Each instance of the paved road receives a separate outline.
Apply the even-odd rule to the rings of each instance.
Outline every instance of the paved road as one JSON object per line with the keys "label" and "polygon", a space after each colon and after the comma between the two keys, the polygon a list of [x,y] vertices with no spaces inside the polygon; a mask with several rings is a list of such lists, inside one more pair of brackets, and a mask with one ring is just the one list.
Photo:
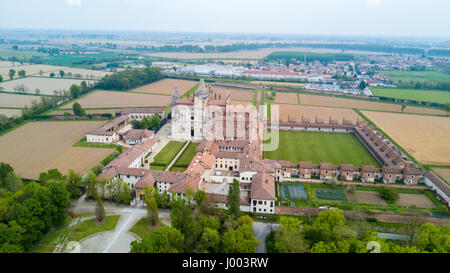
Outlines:
{"label": "paved road", "polygon": [[256,251],[256,253],[266,253],[265,244],[265,239],[266,237],[272,230],[277,224],[268,223],[260,222],[254,222],[253,225],[253,229],[254,235],[261,241]]}

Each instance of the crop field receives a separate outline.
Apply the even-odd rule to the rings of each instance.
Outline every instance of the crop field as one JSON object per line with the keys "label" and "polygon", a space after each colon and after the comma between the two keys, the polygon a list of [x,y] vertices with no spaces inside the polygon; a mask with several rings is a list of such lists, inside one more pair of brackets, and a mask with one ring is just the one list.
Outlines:
{"label": "crop field", "polygon": [[274,103],[279,103],[294,104],[298,104],[297,93],[290,93],[276,92],[275,100]]}
{"label": "crop field", "polygon": [[21,116],[22,112],[22,110],[20,109],[0,109],[0,115],[4,115],[8,117],[19,116]]}
{"label": "crop field", "polygon": [[399,198],[396,202],[397,205],[410,207],[415,205],[416,207],[425,208],[435,208],[435,206],[429,198],[424,194],[413,194],[399,193]]}
{"label": "crop field", "polygon": [[0,107],[5,107],[22,108],[31,105],[31,104],[33,100],[40,101],[40,96],[25,95],[15,94],[0,93]]}
{"label": "crop field", "polygon": [[[98,114],[109,113],[113,115],[117,112],[119,112],[123,109],[122,108],[118,108],[116,109],[86,109],[85,112],[87,114]],[[49,113],[51,115],[63,115],[66,113],[74,114],[72,109],[67,109],[65,110],[55,110]]]}
{"label": "crop field", "polygon": [[30,122],[0,137],[0,162],[5,162],[10,164],[21,177],[31,179],[37,179],[41,172],[56,168],[64,174],[66,174],[70,168],[78,172],[85,172],[89,170],[114,151],[114,149],[76,147],[71,146],[78,141],[84,136],[86,131],[92,130],[100,127],[106,122],[102,121],[71,121],[65,122],[60,121],[56,122]]}
{"label": "crop field", "polygon": [[450,91],[427,90],[411,89],[389,88],[371,88],[372,93],[376,96],[381,96],[401,99],[421,101],[429,102],[442,103],[440,104],[450,103]]}
{"label": "crop field", "polygon": [[[328,96],[311,95],[305,94],[300,94],[300,103],[307,105],[314,105],[327,106],[347,108],[352,108],[374,110],[390,111],[401,112],[401,105],[388,103],[367,101],[363,100],[347,99]],[[404,112],[418,113],[431,114],[442,115],[446,115],[446,112],[443,110],[421,107],[407,106],[404,110]]]}
{"label": "crop field", "polygon": [[398,82],[400,80],[409,82],[410,81],[418,81],[422,82],[426,81],[435,82],[450,82],[450,80],[449,75],[441,72],[433,71],[380,71],[383,73],[389,76],[394,82]]}
{"label": "crop field", "polygon": [[[39,76],[40,70],[44,73],[49,72],[55,72],[56,75],[57,73],[56,72],[60,70],[60,67],[56,66],[46,65],[26,65],[28,64],[21,65],[17,62],[13,64],[15,65],[7,66],[0,66],[0,73],[3,77],[4,81],[9,80],[9,70],[13,68],[16,72],[14,78],[18,78],[18,71],[23,70],[27,71],[26,72],[26,76]],[[1,57],[1,53],[0,51],[0,55]]]}
{"label": "crop field", "polygon": [[432,170],[436,173],[442,178],[450,185],[450,168],[433,168]]}
{"label": "crop field", "polygon": [[[51,78],[27,77],[25,78],[19,79],[11,81],[7,81],[0,84],[4,89],[4,91],[12,92],[16,92],[15,87],[23,85],[25,87],[26,93],[34,94],[36,89],[40,89],[40,94],[47,95],[55,95],[54,91],[61,91],[66,90],[67,92],[72,84],[81,85],[82,80]],[[92,84],[94,81],[87,81],[88,84]]]}
{"label": "crop field", "polygon": [[173,159],[179,152],[186,143],[185,142],[171,141],[157,154],[152,163],[150,163],[151,167],[155,166],[156,167],[164,166],[165,167],[170,164]]}
{"label": "crop field", "polygon": [[[84,108],[115,108],[157,106],[167,106],[170,102],[170,97],[168,96],[145,94],[139,94],[127,92],[122,92],[108,91],[98,90],[76,100]],[[64,106],[63,105],[62,109],[72,109],[72,103],[69,104]]]}
{"label": "crop field", "polygon": [[376,112],[370,111],[363,111],[363,114],[366,116],[392,138],[417,160],[424,164],[437,165],[450,165],[450,143],[449,139],[450,131],[450,118],[446,117],[426,116]]}
{"label": "crop field", "polygon": [[328,189],[322,188],[320,189],[316,189],[314,190],[316,197],[318,200],[333,201],[342,201],[344,202],[348,200],[342,190]]}
{"label": "crop field", "polygon": [[249,82],[252,84],[263,85],[267,85],[284,86],[295,87],[299,87],[299,88],[304,86],[304,83],[285,82],[284,82],[266,81],[253,81]]}
{"label": "crop field", "polygon": [[361,166],[362,162],[376,167],[380,166],[377,162],[353,134],[339,133],[311,132],[285,131],[279,131],[279,147],[274,151],[264,151],[264,158],[275,160],[287,160],[297,164],[300,160],[309,161],[315,164],[319,164],[321,160],[324,162],[331,163],[335,165],[339,165],[341,160],[345,163],[353,164],[355,166]]}
{"label": "crop field", "polygon": [[197,143],[191,142],[174,164],[171,170],[179,171],[183,171],[187,168],[194,157],[196,153],[195,151],[199,143]]}
{"label": "crop field", "polygon": [[59,71],[61,70],[65,72],[65,77],[74,78],[87,79],[91,79],[98,80],[107,75],[112,74],[112,72],[108,72],[100,70],[95,70],[78,68],[66,67],[58,67],[58,69],[54,71],[50,71],[43,74],[43,76],[49,77],[52,72],[56,74],[56,77],[59,77]]}
{"label": "crop field", "polygon": [[[279,105],[279,112],[280,120],[284,121],[288,121],[288,118],[293,119],[299,122],[301,121],[302,117],[307,118],[314,122],[316,115],[318,119],[323,119],[327,123],[330,117],[333,119],[337,119],[339,123],[343,123],[343,118],[356,122],[359,116],[356,112],[350,109],[331,108],[323,107],[310,106],[296,105]],[[275,111],[273,105],[271,107],[271,111]]]}
{"label": "crop field", "polygon": [[217,100],[219,100],[219,94],[220,96],[220,100],[224,100],[226,99],[227,89],[228,89],[230,93],[231,101],[252,101],[254,97],[255,91],[237,88],[229,88],[217,86],[212,87],[213,93],[213,100],[216,93],[217,95]]}
{"label": "crop field", "polygon": [[168,95],[173,95],[174,87],[177,86],[179,91],[179,95],[182,95],[194,87],[198,82],[194,81],[183,80],[173,79],[165,79],[149,84],[148,84],[135,89],[131,90],[131,92],[147,93],[152,93]]}
{"label": "crop field", "polygon": [[167,58],[186,59],[241,59],[245,60],[250,59],[254,60],[255,59],[262,59],[269,55],[274,50],[268,49],[263,50],[243,51],[232,52],[218,53],[196,53],[178,52],[156,53],[152,53],[147,55]]}
{"label": "crop field", "polygon": [[364,204],[381,205],[387,205],[386,201],[382,198],[378,192],[379,191],[364,191],[356,190],[354,193],[357,199],[358,203]]}

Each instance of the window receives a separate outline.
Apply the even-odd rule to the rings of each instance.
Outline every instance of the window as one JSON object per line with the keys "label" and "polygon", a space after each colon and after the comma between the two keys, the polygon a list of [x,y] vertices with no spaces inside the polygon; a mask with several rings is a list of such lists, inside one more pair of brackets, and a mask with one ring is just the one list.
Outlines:
{"label": "window", "polygon": [[273,201],[271,201],[271,203],[270,207],[273,207]]}
{"label": "window", "polygon": [[253,211],[256,212],[256,208],[254,206]]}
{"label": "window", "polygon": [[372,176],[371,175],[371,173],[368,173],[368,177]]}
{"label": "window", "polygon": [[258,201],[258,205],[259,203],[261,206],[262,202],[263,201]]}
{"label": "window", "polygon": [[256,200],[253,200],[253,204],[254,206],[258,203],[257,202]]}

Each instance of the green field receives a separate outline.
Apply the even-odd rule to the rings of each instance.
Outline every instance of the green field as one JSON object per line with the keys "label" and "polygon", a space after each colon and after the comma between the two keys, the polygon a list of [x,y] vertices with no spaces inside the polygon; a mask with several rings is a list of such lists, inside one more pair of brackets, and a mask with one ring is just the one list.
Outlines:
{"label": "green field", "polygon": [[302,161],[309,161],[315,164],[319,164],[321,160],[324,162],[331,163],[335,165],[339,165],[342,159],[344,163],[352,164],[359,167],[363,161],[365,164],[372,165],[376,167],[380,167],[377,162],[360,142],[353,134],[339,133],[306,132],[284,131],[279,131],[279,146],[277,150],[273,151],[264,151],[264,158],[275,160],[287,160],[297,164],[301,158]]}
{"label": "green field", "polygon": [[450,82],[450,78],[448,74],[436,71],[380,71],[385,74],[387,74],[396,84],[399,80],[406,81],[418,81],[423,82],[427,81],[434,82]]}
{"label": "green field", "polygon": [[[154,159],[154,162],[151,163],[151,166],[160,167],[167,167],[182,148],[186,143],[187,142],[183,142],[171,141],[160,151]],[[162,168],[158,168],[156,169],[160,169]]]}
{"label": "green field", "polygon": [[194,157],[196,153],[195,151],[199,143],[197,143],[191,142],[174,164],[171,169],[171,171],[177,171],[181,172],[185,170],[187,168]]}
{"label": "green field", "polygon": [[390,88],[371,88],[372,93],[376,96],[380,96],[401,99],[414,100],[419,101],[432,102],[444,104],[446,103],[450,103],[450,92],[448,91],[427,90],[421,89],[412,89]]}

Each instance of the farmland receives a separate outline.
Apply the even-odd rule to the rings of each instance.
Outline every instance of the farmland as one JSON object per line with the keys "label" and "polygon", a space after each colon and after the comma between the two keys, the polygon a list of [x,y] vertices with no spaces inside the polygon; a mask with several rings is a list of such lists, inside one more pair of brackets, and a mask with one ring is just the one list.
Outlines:
{"label": "farmland", "polygon": [[[68,91],[73,84],[77,85],[81,84],[82,80],[54,78],[27,77],[25,78],[19,79],[5,82],[0,84],[4,89],[4,91],[13,92],[18,92],[14,89],[17,87],[23,85],[27,93],[34,94],[36,89],[40,89],[40,94],[49,95],[55,95],[54,91]],[[92,84],[94,81],[87,81],[87,84]]]}
{"label": "farmland", "polygon": [[397,205],[408,207],[413,206],[415,206],[423,208],[435,208],[434,204],[431,201],[426,195],[422,194],[399,193],[399,198],[396,202]]}
{"label": "farmland", "polygon": [[450,185],[450,168],[433,168],[433,171],[439,175],[442,178]]}
{"label": "farmland", "polygon": [[279,147],[274,151],[264,151],[264,158],[275,160],[287,160],[297,164],[300,160],[314,163],[319,165],[320,161],[338,165],[342,162],[360,166],[362,162],[369,165],[380,166],[377,162],[353,134],[337,133],[305,132],[285,131],[279,131]]}
{"label": "farmland", "polygon": [[394,82],[394,83],[398,83],[400,80],[409,82],[410,81],[418,81],[422,82],[426,81],[435,82],[450,82],[450,79],[448,75],[444,73],[436,71],[382,71],[382,73],[384,73],[388,75]]}
{"label": "farmland", "polygon": [[18,63],[14,63],[14,65],[12,65],[8,66],[7,64],[0,66],[0,75],[2,75],[4,80],[9,80],[9,70],[12,69],[16,71],[14,79],[15,78],[19,78],[18,71],[23,70],[26,72],[26,76],[38,76],[41,71],[44,73],[47,72],[51,72],[55,71],[55,74],[59,74],[56,72],[59,71],[61,67],[56,66],[44,65],[26,65],[28,64],[21,65]]}
{"label": "farmland", "polygon": [[262,85],[269,85],[282,86],[299,87],[303,87],[304,83],[285,82],[265,81],[252,81],[249,83],[253,84]]}
{"label": "farmland", "polygon": [[161,94],[168,95],[172,95],[174,90],[174,86],[178,86],[179,94],[181,96],[195,86],[199,82],[193,81],[184,80],[170,79],[164,79],[150,84],[148,84],[132,90],[130,92],[149,93]]}
{"label": "farmland", "polygon": [[448,141],[450,132],[450,118],[446,117],[424,116],[377,112],[369,111],[363,111],[363,114],[369,118],[373,122],[392,138],[417,160],[424,164],[439,165],[450,165],[450,142]]}
{"label": "farmland", "polygon": [[[280,116],[280,120],[284,121],[288,121],[288,118],[292,119],[296,119],[296,121],[301,121],[302,115],[304,118],[308,118],[312,121],[314,121],[316,116],[320,119],[322,119],[326,122],[328,122],[329,118],[336,119],[341,123],[342,123],[343,118],[355,122],[359,117],[354,111],[350,109],[346,109],[332,108],[312,106],[294,105],[279,105]],[[272,104],[271,111],[274,111],[274,108]]]}
{"label": "farmland", "polygon": [[274,103],[281,103],[292,104],[296,104],[298,103],[297,94],[295,93],[289,93],[278,92],[274,93],[276,94]]}
{"label": "farmland", "polygon": [[[123,109],[121,108],[118,108],[114,109],[89,109],[85,110],[85,113],[88,114],[99,114],[108,113],[113,115],[117,112],[119,112]],[[72,109],[67,109],[65,110],[55,110],[49,113],[51,115],[63,115],[66,113],[74,114]]]}
{"label": "farmland", "polygon": [[85,172],[96,165],[103,159],[114,151],[113,149],[74,147],[71,146],[81,139],[87,131],[96,129],[106,122],[94,121],[75,121],[63,122],[60,121],[56,122],[34,122],[28,123],[0,137],[0,162],[5,162],[10,164],[22,178],[37,179],[41,172],[56,168],[63,173],[67,173],[69,169],[73,169],[78,172]]}
{"label": "farmland", "polygon": [[40,101],[40,97],[38,96],[26,95],[14,94],[0,93],[0,107],[1,107],[22,108],[26,106],[30,106],[32,102],[32,101],[37,100],[35,101]]}
{"label": "farmland", "polygon": [[218,53],[194,53],[178,52],[156,53],[152,53],[147,55],[166,58],[183,59],[238,59],[247,60],[262,59],[271,53],[274,50],[268,49],[263,50],[243,51],[232,52]]}
{"label": "farmland", "polygon": [[228,88],[224,87],[214,86],[213,89],[213,97],[214,99],[216,93],[217,95],[217,100],[219,100],[219,94],[221,100],[225,100],[226,98],[226,93],[227,89],[229,90],[231,99],[233,101],[252,101],[254,97],[254,91],[246,90],[247,89],[232,88]]}
{"label": "farmland", "polygon": [[[145,94],[139,94],[127,92],[123,92],[107,91],[98,90],[76,100],[84,108],[120,108],[124,107],[167,106],[170,101],[170,97],[168,96]],[[71,109],[73,103],[70,104],[63,106],[62,110],[63,109]]]}
{"label": "farmland", "polygon": [[[59,75],[59,71],[61,70],[65,72],[65,77],[70,78],[91,79],[98,80],[105,76],[106,75],[112,74],[112,72],[108,72],[99,70],[94,70],[77,68],[67,67],[58,67],[58,68],[57,72],[53,71],[58,77]],[[47,72],[42,75],[48,77],[49,77],[51,73],[52,72]]]}
{"label": "farmland", "polygon": [[4,115],[8,117],[19,116],[22,114],[22,110],[20,109],[1,109],[0,107],[0,115]]}
{"label": "farmland", "polygon": [[358,202],[364,204],[383,205],[387,205],[386,201],[382,198],[378,192],[379,191],[365,191],[357,190],[353,193],[356,197]]}
{"label": "farmland", "polygon": [[442,103],[440,104],[450,103],[450,92],[448,91],[427,90],[411,89],[389,88],[371,88],[372,93],[376,96],[381,96],[401,99],[421,101],[429,102]]}
{"label": "farmland", "polygon": [[[315,105],[336,107],[349,108],[353,108],[369,110],[393,111],[397,112],[401,112],[401,104],[395,104],[378,102],[361,100],[340,98],[328,96],[309,95],[305,94],[300,94],[300,103],[307,105]],[[446,112],[443,110],[421,107],[407,106],[404,110],[404,112],[419,113],[441,115],[446,115]]]}

